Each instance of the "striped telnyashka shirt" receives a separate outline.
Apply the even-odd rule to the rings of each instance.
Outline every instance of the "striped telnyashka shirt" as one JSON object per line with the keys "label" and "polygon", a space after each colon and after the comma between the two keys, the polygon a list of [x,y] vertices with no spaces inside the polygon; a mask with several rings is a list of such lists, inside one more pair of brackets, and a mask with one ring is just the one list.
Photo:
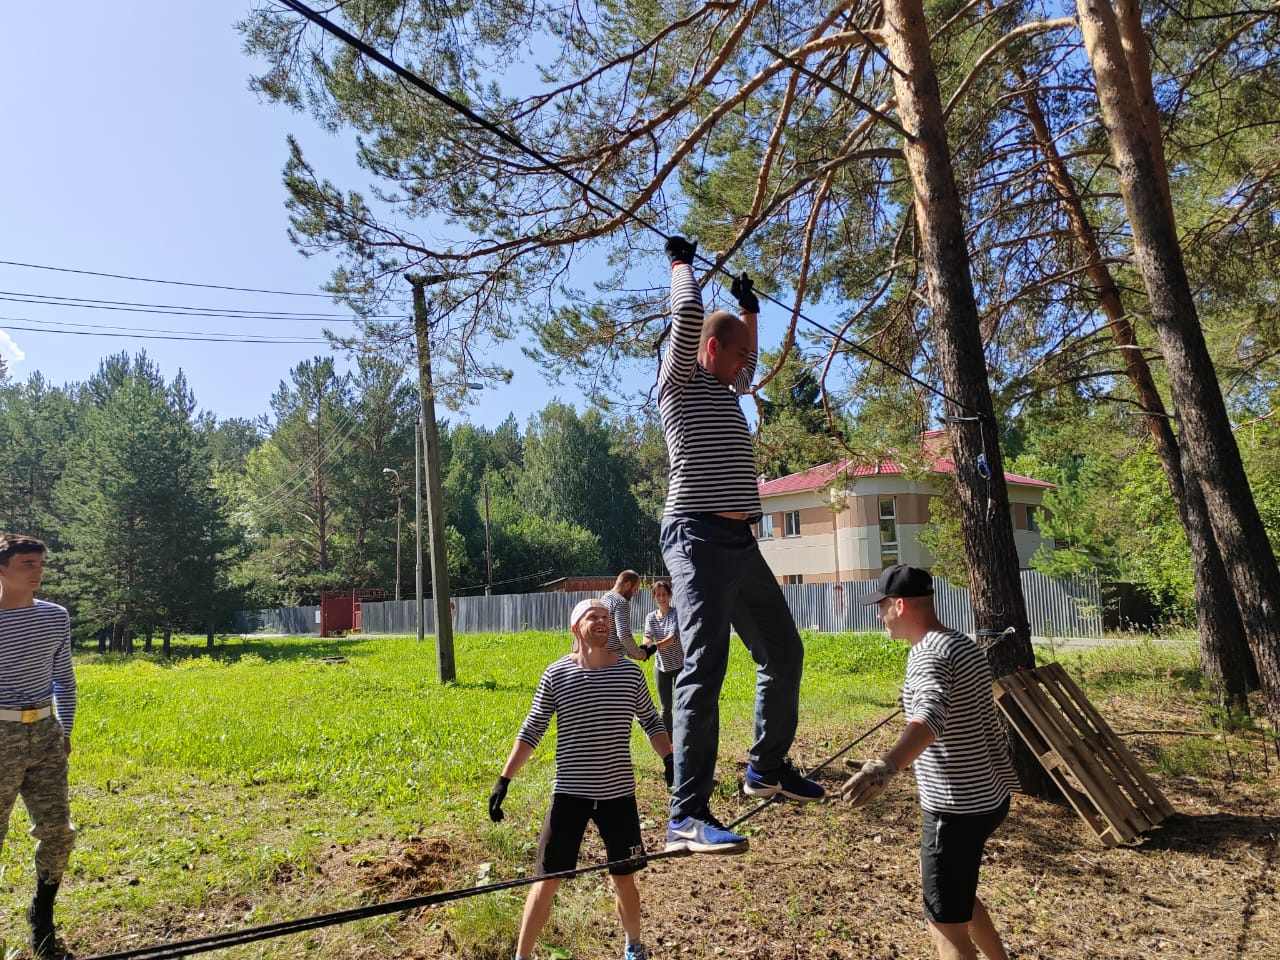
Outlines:
{"label": "striped telnyashka shirt", "polygon": [[65,736],[71,736],[76,708],[76,684],[72,666],[68,611],[61,606],[37,599],[31,607],[0,610],[0,709],[15,709],[52,700]]}
{"label": "striped telnyashka shirt", "polygon": [[668,450],[670,469],[669,490],[664,509],[664,516],[702,512],[746,511],[752,523],[760,517],[761,509],[751,436],[738,400],[750,388],[758,357],[754,351],[732,387],[724,385],[699,365],[697,356],[704,314],[701,293],[689,265],[679,264],[672,267],[671,286],[672,329],[668,345],[661,362],[658,386],[658,405]]}
{"label": "striped telnyashka shirt", "polygon": [[570,655],[553,662],[542,675],[529,713],[516,738],[535,749],[545,734],[554,715],[557,721],[556,770],[553,792],[598,800],[613,799],[635,794],[635,781],[630,750],[632,721],[635,717],[649,737],[666,731],[655,708],[643,672],[637,664],[622,657],[608,668],[584,669]]}
{"label": "striped telnyashka shirt", "polygon": [[677,611],[672,606],[664,617],[657,609],[650,612],[646,619],[643,632],[645,639],[656,642],[674,634],[677,638],[677,642],[666,647],[659,648],[656,653],[658,660],[658,669],[668,673],[677,671],[682,668],[684,660],[683,651],[679,638],[679,625]]}
{"label": "striped telnyashka shirt", "polygon": [[906,717],[926,723],[937,738],[914,763],[921,807],[935,813],[978,814],[996,809],[1019,784],[996,713],[990,671],[985,655],[966,634],[949,631],[932,631],[909,650],[903,696]]}
{"label": "striped telnyashka shirt", "polygon": [[610,622],[610,629],[607,648],[636,660],[647,660],[646,654],[635,641],[630,621],[631,602],[616,592],[611,591],[604,594],[600,599],[609,608]]}

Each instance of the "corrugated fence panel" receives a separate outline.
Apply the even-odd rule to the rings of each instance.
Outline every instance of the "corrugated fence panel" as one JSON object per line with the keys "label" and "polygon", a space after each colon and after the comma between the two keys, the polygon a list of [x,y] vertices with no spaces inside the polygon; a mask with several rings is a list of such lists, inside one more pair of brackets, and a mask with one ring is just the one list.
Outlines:
{"label": "corrugated fence panel", "polygon": [[[1065,581],[1054,580],[1036,572],[1023,569],[1020,577],[1033,636],[1078,637],[1102,637],[1101,596],[1097,576],[1081,575]],[[454,630],[461,633],[511,633],[529,630],[546,631],[565,630],[572,607],[582,599],[599,595],[588,592],[466,596],[455,598]],[[826,632],[874,631],[880,629],[874,606],[863,606],[859,600],[875,590],[876,580],[786,586],[781,587],[798,628]],[[316,606],[240,612],[236,615],[236,630],[247,633],[257,631],[294,634],[317,633]],[[365,633],[412,635],[416,632],[413,600],[361,604],[362,627]],[[942,622],[971,634],[974,628],[969,592],[935,577],[935,605]],[[646,615],[654,608],[648,590],[642,590],[632,602],[632,629],[639,638]],[[430,598],[424,603],[425,633],[434,634],[434,608]]]}
{"label": "corrugated fence panel", "polygon": [[292,635],[319,634],[319,628],[317,617],[319,606],[300,606],[288,608],[275,608],[251,611],[237,611],[233,620],[236,630],[242,633],[276,633]]}
{"label": "corrugated fence panel", "polygon": [[1056,580],[1032,570],[1022,570],[1021,577],[1032,634],[1038,636],[1073,637],[1101,637],[1103,632],[1100,582],[1095,575],[1077,575],[1067,580]]}

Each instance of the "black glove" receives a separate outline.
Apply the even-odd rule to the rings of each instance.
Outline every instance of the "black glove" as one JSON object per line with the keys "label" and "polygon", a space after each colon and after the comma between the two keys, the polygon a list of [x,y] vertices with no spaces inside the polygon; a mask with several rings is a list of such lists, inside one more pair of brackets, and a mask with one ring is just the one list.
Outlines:
{"label": "black glove", "polygon": [[744,271],[740,276],[734,277],[731,286],[731,293],[737,300],[744,313],[759,313],[759,301],[753,290],[753,282]]}
{"label": "black glove", "polygon": [[656,644],[643,644],[640,648],[645,654],[645,659],[648,660],[654,655],[657,649]]}
{"label": "black glove", "polygon": [[697,241],[691,242],[680,236],[673,236],[667,240],[664,248],[673,266],[677,263],[692,264],[696,251]]}
{"label": "black glove", "polygon": [[664,772],[664,778],[667,788],[672,789],[674,782],[674,754],[670,753],[663,758]]}
{"label": "black glove", "polygon": [[496,823],[501,822],[505,815],[501,807],[505,799],[510,782],[510,778],[501,775],[496,782],[489,798],[489,815],[492,821]]}

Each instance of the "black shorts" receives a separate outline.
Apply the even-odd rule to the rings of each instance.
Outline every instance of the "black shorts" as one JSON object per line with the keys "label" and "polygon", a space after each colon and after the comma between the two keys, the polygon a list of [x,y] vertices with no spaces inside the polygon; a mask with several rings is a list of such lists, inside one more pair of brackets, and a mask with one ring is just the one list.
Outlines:
{"label": "black shorts", "polygon": [[587,823],[594,820],[605,846],[608,862],[618,862],[608,870],[610,874],[616,876],[630,875],[646,865],[631,858],[644,856],[638,811],[634,795],[606,800],[597,800],[556,793],[547,812],[538,844],[535,876],[574,869]]}
{"label": "black shorts", "polygon": [[968,923],[972,918],[985,842],[1008,815],[1010,802],[1007,797],[999,807],[988,813],[970,815],[922,811],[922,838],[920,859],[925,913],[928,920],[938,923]]}

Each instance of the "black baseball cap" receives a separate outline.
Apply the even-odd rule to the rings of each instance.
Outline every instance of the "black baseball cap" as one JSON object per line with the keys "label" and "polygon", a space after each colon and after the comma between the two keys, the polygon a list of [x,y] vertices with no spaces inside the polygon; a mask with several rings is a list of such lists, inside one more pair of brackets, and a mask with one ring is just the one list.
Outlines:
{"label": "black baseball cap", "polygon": [[879,578],[877,591],[860,598],[860,603],[865,606],[873,605],[888,597],[905,598],[932,596],[934,592],[932,576],[928,571],[904,564],[894,564],[884,569]]}

